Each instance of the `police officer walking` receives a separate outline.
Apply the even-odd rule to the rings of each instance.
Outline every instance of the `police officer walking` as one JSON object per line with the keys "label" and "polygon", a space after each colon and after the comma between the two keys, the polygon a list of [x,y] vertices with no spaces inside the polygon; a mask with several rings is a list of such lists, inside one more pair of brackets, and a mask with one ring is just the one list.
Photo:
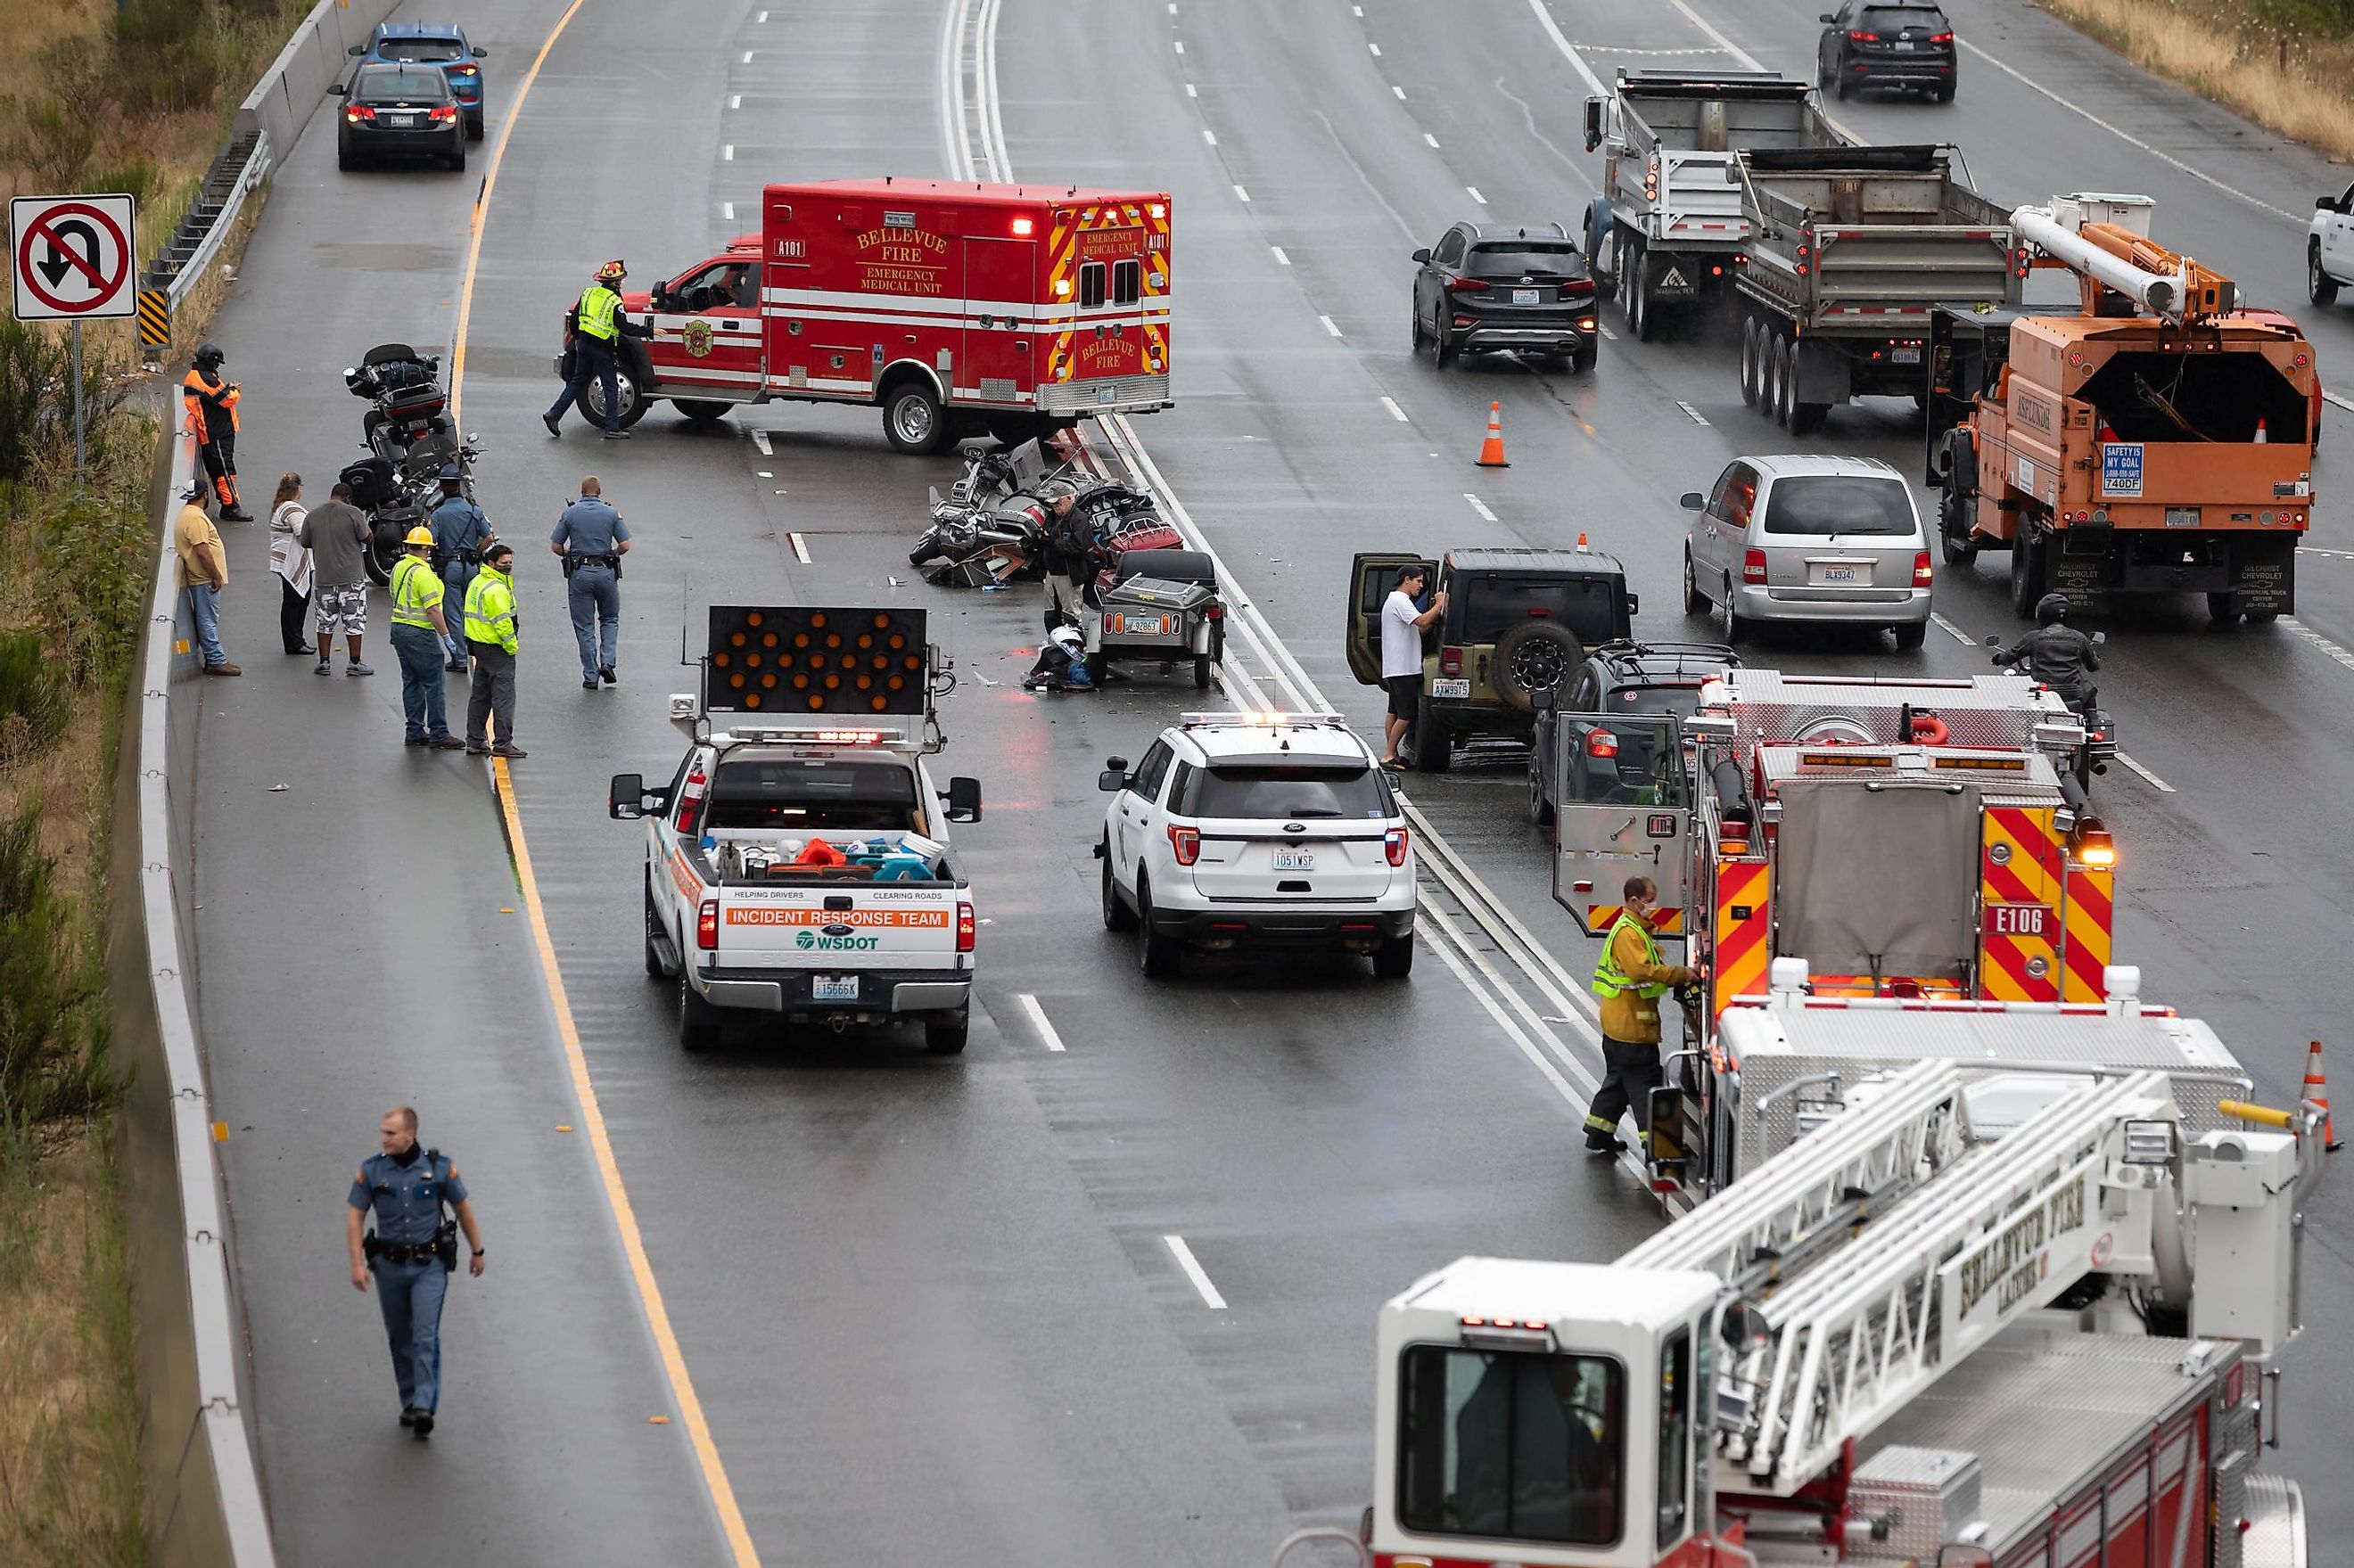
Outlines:
{"label": "police officer walking", "polygon": [[[521,759],[527,754],[514,743],[518,639],[516,612],[511,577],[514,551],[503,541],[494,541],[482,551],[482,569],[468,588],[463,609],[463,631],[474,666],[469,694],[466,742],[468,753]],[[495,721],[496,745],[490,744],[485,721]]]}
{"label": "police officer walking", "polygon": [[[436,1425],[440,1380],[440,1323],[450,1274],[456,1266],[456,1232],[461,1229],[471,1253],[470,1276],[483,1274],[485,1254],[468,1190],[451,1160],[439,1150],[419,1148],[417,1111],[404,1105],[387,1112],[380,1124],[380,1150],[360,1165],[347,1197],[346,1240],[353,1287],[365,1293],[375,1277],[402,1407],[399,1423],[423,1440]],[[363,1234],[364,1221],[373,1213],[375,1230]],[[454,1224],[442,1219],[445,1207],[455,1215]]]}
{"label": "police officer walking", "polygon": [[[432,564],[442,578],[450,606],[462,608],[468,588],[477,573],[482,550],[495,538],[481,508],[463,493],[463,475],[456,463],[443,466],[440,475],[441,495],[429,515],[433,542]],[[464,673],[467,669],[467,653],[461,626],[451,625],[445,649],[446,667],[451,673]]]}
{"label": "police officer walking", "polygon": [[550,550],[561,558],[566,577],[570,616],[581,660],[583,690],[597,690],[600,682],[615,685],[620,598],[621,556],[631,549],[631,535],[624,519],[602,496],[600,481],[591,474],[581,479],[579,498],[567,505],[550,536]]}
{"label": "police officer walking", "polygon": [[208,343],[198,348],[182,385],[187,428],[194,435],[207,472],[210,478],[220,507],[219,517],[226,521],[251,521],[251,515],[243,510],[237,486],[236,437],[239,423],[237,407],[242,393],[237,384],[226,382],[219,373],[226,355],[217,345]]}
{"label": "police officer walking", "polygon": [[627,277],[625,263],[616,259],[599,268],[567,315],[567,346],[573,354],[573,367],[561,395],[542,418],[551,436],[559,436],[562,412],[588,385],[592,376],[599,380],[603,398],[604,439],[626,439],[630,433],[620,428],[616,355],[622,334],[651,338],[654,333],[649,324],[630,323],[615,287]]}
{"label": "police officer walking", "polygon": [[1661,1084],[1659,999],[1673,986],[1699,980],[1696,969],[1664,963],[1652,929],[1658,906],[1657,885],[1649,877],[1637,875],[1624,882],[1622,912],[1610,929],[1594,976],[1605,1071],[1585,1122],[1587,1150],[1597,1153],[1617,1153],[1625,1148],[1615,1133],[1620,1118],[1631,1109],[1639,1134],[1648,1149],[1650,1091]]}

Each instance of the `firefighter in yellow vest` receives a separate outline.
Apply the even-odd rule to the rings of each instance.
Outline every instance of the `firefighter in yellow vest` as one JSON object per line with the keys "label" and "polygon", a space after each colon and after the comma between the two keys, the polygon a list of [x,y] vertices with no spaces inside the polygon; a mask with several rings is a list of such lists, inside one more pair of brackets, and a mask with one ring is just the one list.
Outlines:
{"label": "firefighter in yellow vest", "polygon": [[446,588],[428,559],[434,544],[431,529],[419,524],[405,535],[405,554],[396,562],[389,584],[393,604],[391,637],[401,674],[407,746],[454,750],[463,744],[448,729],[443,667],[448,628],[444,607]]}
{"label": "firefighter in yellow vest", "polygon": [[225,521],[252,521],[251,515],[243,509],[238,490],[235,443],[239,422],[237,408],[241,393],[238,384],[226,382],[219,373],[226,355],[217,345],[207,343],[197,350],[182,385],[187,428],[193,434],[220,507],[219,517]]}
{"label": "firefighter in yellow vest", "polygon": [[[468,705],[466,747],[469,753],[521,759],[527,754],[514,743],[518,639],[516,609],[512,585],[513,548],[502,541],[493,540],[481,549],[482,568],[468,587],[463,606],[463,636],[468,645],[472,669]],[[495,723],[495,746],[486,729],[486,720]]]}
{"label": "firefighter in yellow vest", "polygon": [[[617,359],[622,335],[652,337],[652,326],[630,322],[617,289],[627,275],[625,264],[617,259],[601,265],[567,315],[566,348],[573,363],[562,393],[542,418],[552,437],[561,435],[560,416],[594,377],[600,387],[605,439],[627,439],[629,432],[621,428]],[[637,385],[634,395],[642,401],[646,388]]]}
{"label": "firefighter in yellow vest", "polygon": [[1698,980],[1696,969],[1664,963],[1651,928],[1658,906],[1657,885],[1648,877],[1633,876],[1624,883],[1622,912],[1608,932],[1592,985],[1598,1002],[1605,1074],[1585,1118],[1586,1149],[1593,1153],[1617,1153],[1626,1147],[1616,1134],[1619,1119],[1631,1109],[1638,1132],[1648,1146],[1650,1092],[1661,1084],[1659,999],[1674,986]]}

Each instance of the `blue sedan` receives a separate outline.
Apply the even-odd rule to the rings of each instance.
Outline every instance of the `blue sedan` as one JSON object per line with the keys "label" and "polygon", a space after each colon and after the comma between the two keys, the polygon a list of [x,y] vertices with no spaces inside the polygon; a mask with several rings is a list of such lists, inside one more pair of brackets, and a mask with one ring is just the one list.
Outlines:
{"label": "blue sedan", "polygon": [[486,57],[483,50],[472,47],[461,28],[452,24],[423,23],[386,23],[376,26],[367,42],[352,46],[348,52],[364,62],[432,65],[442,69],[461,110],[468,139],[480,141],[484,134],[484,80],[479,60]]}

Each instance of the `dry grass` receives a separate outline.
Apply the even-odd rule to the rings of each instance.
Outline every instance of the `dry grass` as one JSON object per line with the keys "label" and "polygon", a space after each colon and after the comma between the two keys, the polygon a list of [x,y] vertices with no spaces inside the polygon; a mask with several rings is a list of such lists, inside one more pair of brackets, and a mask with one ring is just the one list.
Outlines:
{"label": "dry grass", "polygon": [[2043,9],[2106,44],[2142,68],[2164,76],[2273,130],[2343,161],[2354,156],[2354,38],[2279,32],[2253,21],[2245,0],[2040,0]]}

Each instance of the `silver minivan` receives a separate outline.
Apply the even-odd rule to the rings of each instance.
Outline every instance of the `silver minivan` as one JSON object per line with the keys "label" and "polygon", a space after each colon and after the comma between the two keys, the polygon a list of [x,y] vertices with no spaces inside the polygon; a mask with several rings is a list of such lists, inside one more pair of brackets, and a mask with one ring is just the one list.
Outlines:
{"label": "silver minivan", "polygon": [[1748,626],[1764,621],[1837,623],[1888,629],[1901,650],[1918,650],[1924,641],[1931,608],[1932,567],[1927,541],[1911,491],[1900,473],[1879,459],[1786,455],[1739,458],[1726,467],[1711,493],[1687,493],[1681,504],[1692,514],[1684,551],[1683,597],[1688,615],[1714,614],[1723,642],[1735,643]]}

